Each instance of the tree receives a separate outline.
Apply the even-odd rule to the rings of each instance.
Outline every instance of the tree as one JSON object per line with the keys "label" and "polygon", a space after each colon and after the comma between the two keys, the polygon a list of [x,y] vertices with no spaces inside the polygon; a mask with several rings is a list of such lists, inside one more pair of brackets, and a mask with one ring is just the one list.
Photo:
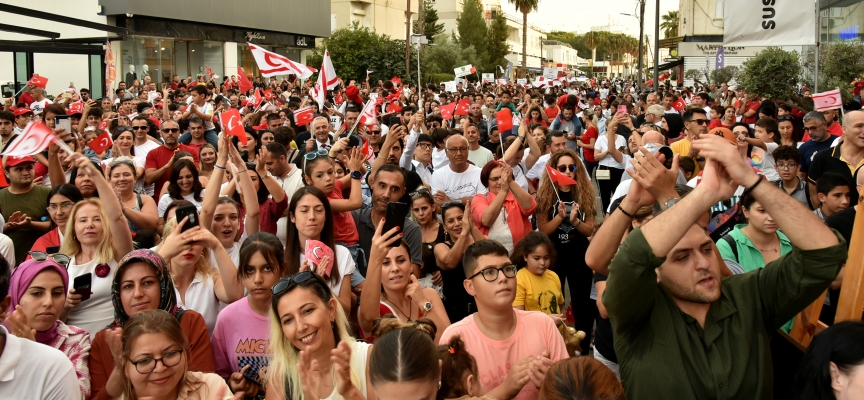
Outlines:
{"label": "tree", "polygon": [[700,70],[692,69],[685,71],[685,79],[689,79],[703,86],[709,86],[710,84],[714,84],[718,86],[722,83],[730,83],[735,78],[738,73],[738,68],[734,66],[727,66],[708,71],[707,67]]}
{"label": "tree", "polygon": [[523,21],[522,26],[523,30],[522,35],[522,62],[523,76],[527,76],[527,36],[528,24],[527,17],[530,12],[538,10],[540,0],[507,0],[511,3],[514,4],[517,10],[523,14]]}
{"label": "tree", "polygon": [[510,53],[510,49],[507,40],[508,35],[507,30],[507,23],[502,13],[497,13],[488,28],[487,40],[485,46],[485,58],[484,71],[494,71],[497,65],[507,66],[507,61],[505,56]]}
{"label": "tree", "polygon": [[436,42],[435,46],[424,47],[421,57],[421,61],[423,66],[423,72],[427,74],[452,74],[455,68],[469,64],[478,65],[480,60],[473,46],[462,48],[460,44],[451,41],[448,35],[442,33],[435,37]]}
{"label": "tree", "polygon": [[[819,72],[819,80],[818,91],[825,91],[840,88],[844,102],[851,100],[852,94],[850,90],[850,83],[864,74],[864,48],[858,43],[842,41],[838,42],[823,43],[820,47]],[[806,55],[803,62],[804,75],[803,84],[810,88],[817,87],[814,83],[815,52],[811,49]]]}
{"label": "tree", "polygon": [[591,51],[591,60],[594,61],[596,60],[596,54],[595,50],[600,46],[606,44],[606,36],[600,32],[594,31],[585,33],[582,37],[585,44]]}
{"label": "tree", "polygon": [[[324,38],[320,44],[307,59],[307,65],[320,69],[325,49],[329,50],[335,71],[340,78],[347,83],[351,79],[364,80],[368,69],[374,71],[370,76],[370,80],[388,80],[394,76],[400,76],[406,81],[415,76],[405,72],[405,49],[406,45],[404,40],[393,40],[389,36],[378,34],[368,28],[360,28],[356,21],[349,27],[333,31],[330,38]],[[416,65],[416,52],[411,51],[411,65]],[[317,74],[309,79],[317,79]]]}
{"label": "tree", "polygon": [[458,36],[458,43],[464,48],[472,46],[476,49],[482,49],[486,41],[487,29],[483,15],[483,10],[479,0],[466,0],[463,5],[463,9],[456,20]]}
{"label": "tree", "polygon": [[[424,24],[422,31],[426,36],[429,42],[430,43],[434,43],[434,36],[444,32],[444,24],[438,24],[438,16],[437,11],[433,8],[434,2],[429,0],[425,0],[423,5],[424,19]],[[413,24],[413,30],[416,32],[422,32],[418,25],[419,21],[415,21]]]}
{"label": "tree", "polygon": [[807,102],[794,92],[802,70],[797,52],[788,52],[780,48],[772,47],[760,52],[754,57],[744,63],[736,76],[737,86],[750,94],[775,100],[800,109],[804,111],[809,111],[813,109],[812,101]]}
{"label": "tree", "polygon": [[673,10],[662,16],[661,17],[662,22],[659,27],[663,30],[664,38],[676,37],[678,36],[679,16],[679,10]]}

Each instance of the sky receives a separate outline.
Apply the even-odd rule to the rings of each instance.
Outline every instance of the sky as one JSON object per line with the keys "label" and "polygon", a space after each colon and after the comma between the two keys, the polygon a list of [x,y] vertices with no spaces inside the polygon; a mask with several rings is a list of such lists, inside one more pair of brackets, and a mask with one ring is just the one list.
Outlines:
{"label": "sky", "polygon": [[[563,0],[540,0],[539,11],[528,15],[528,22],[539,27],[545,31],[575,31],[580,34],[589,31],[592,26],[619,25],[625,29],[626,33],[638,38],[639,30],[638,19],[630,16],[620,15],[626,13],[638,15],[637,0],[595,0],[585,1]],[[645,11],[645,31],[653,41],[653,31],[655,24],[656,0],[647,0]],[[660,0],[660,15],[666,14],[669,10],[678,10],[679,0]],[[503,11],[521,18],[521,15],[508,0],[500,0]]]}

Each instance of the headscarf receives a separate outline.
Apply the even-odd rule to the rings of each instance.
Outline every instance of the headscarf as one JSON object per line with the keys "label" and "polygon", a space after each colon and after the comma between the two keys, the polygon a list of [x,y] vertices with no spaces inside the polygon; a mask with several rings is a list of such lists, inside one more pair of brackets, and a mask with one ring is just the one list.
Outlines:
{"label": "headscarf", "polygon": [[[11,304],[8,309],[8,313],[11,314],[19,303],[25,292],[37,275],[46,270],[51,269],[60,274],[64,289],[64,296],[68,293],[69,277],[66,269],[50,259],[41,262],[31,259],[20,264],[13,272],[11,276],[10,285]],[[53,325],[45,331],[37,331],[36,338],[37,342],[44,344],[52,343],[58,334],[59,321],[55,321]]]}
{"label": "headscarf", "polygon": [[176,304],[176,298],[174,286],[167,266],[167,262],[159,254],[148,249],[139,249],[129,253],[120,260],[112,284],[112,301],[114,309],[114,322],[108,327],[122,327],[129,318],[124,309],[120,297],[121,281],[124,269],[130,264],[138,262],[142,262],[147,264],[154,268],[160,285],[160,299],[158,309],[166,311],[175,316],[180,309]]}

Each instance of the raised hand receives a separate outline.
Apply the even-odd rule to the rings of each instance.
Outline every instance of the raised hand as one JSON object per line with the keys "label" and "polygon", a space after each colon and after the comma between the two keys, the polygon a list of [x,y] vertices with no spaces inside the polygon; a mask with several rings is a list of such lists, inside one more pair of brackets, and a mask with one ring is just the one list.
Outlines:
{"label": "raised hand", "polygon": [[18,304],[15,309],[6,320],[10,331],[14,335],[20,338],[35,341],[36,330],[31,328],[27,316]]}
{"label": "raised hand", "polygon": [[428,300],[423,292],[423,289],[420,285],[417,277],[412,274],[410,276],[410,281],[406,288],[405,297],[415,305],[420,309]]}
{"label": "raised hand", "polygon": [[[233,393],[242,393],[250,397],[255,397],[259,390],[259,386],[255,383],[246,379],[244,374],[252,365],[245,365],[240,371],[231,373],[228,382],[229,387]],[[223,397],[217,397],[221,400]]]}
{"label": "raised hand", "polygon": [[679,155],[673,155],[672,166],[669,170],[664,166],[665,160],[665,155],[658,153],[652,156],[648,150],[640,146],[639,151],[634,154],[633,159],[630,161],[634,171],[631,175],[636,183],[637,182],[656,200],[672,198],[677,196],[675,189],[675,184],[677,180],[679,170],[678,165]]}
{"label": "raised hand", "polygon": [[401,239],[402,235],[399,231],[399,227],[397,226],[382,234],[385,219],[383,217],[376,228],[376,229],[372,239],[372,243],[370,248],[369,263],[373,264],[373,259],[376,264],[380,265],[388,253],[389,253],[390,245]]}
{"label": "raised hand", "polygon": [[299,351],[299,361],[297,365],[298,372],[305,399],[319,399],[319,388],[322,378],[319,369],[319,365],[317,360],[312,359],[310,354],[306,351]]}
{"label": "raised hand", "polygon": [[331,360],[335,377],[335,386],[337,392],[345,398],[355,398],[359,391],[351,380],[351,368],[350,364],[351,352],[351,348],[347,341],[341,341],[337,347],[331,351]]}
{"label": "raised hand", "polygon": [[347,166],[350,171],[357,171],[361,169],[363,163],[364,157],[362,151],[359,147],[353,147],[351,151],[350,157]]}

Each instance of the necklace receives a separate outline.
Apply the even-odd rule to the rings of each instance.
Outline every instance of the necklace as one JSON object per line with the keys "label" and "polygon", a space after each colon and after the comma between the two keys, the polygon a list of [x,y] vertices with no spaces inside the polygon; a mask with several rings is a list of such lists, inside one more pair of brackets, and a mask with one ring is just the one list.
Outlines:
{"label": "necklace", "polygon": [[[775,253],[779,250],[777,248],[767,249],[762,249],[757,247],[757,249],[761,252],[771,252]],[[754,246],[755,248],[755,243]]]}
{"label": "necklace", "polygon": [[412,321],[409,315],[407,314],[403,311],[392,301],[390,301],[386,294],[382,292],[382,294],[387,301],[392,305],[402,314],[406,317],[408,323]]}

